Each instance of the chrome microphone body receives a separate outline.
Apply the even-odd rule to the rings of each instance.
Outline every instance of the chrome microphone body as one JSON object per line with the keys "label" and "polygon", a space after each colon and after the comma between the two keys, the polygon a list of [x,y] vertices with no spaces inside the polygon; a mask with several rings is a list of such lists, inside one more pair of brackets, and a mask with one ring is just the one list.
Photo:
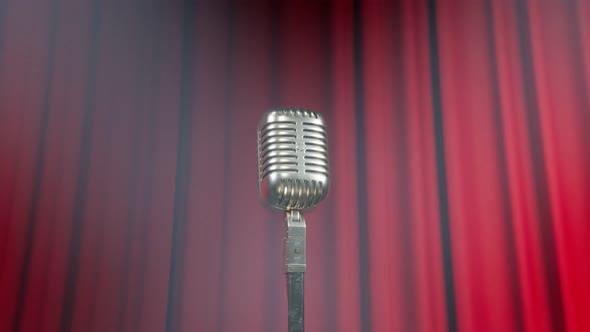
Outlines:
{"label": "chrome microphone body", "polygon": [[258,127],[258,157],[259,193],[264,202],[274,208],[288,211],[295,210],[302,210],[314,207],[326,196],[329,187],[328,168],[327,137],[324,119],[317,113],[301,109],[279,109],[268,111],[262,119]]}
{"label": "chrome microphone body", "polygon": [[289,332],[304,332],[303,277],[306,268],[306,225],[302,211],[316,206],[326,197],[329,186],[329,174],[326,123],[320,114],[303,109],[293,108],[284,109],[272,109],[265,113],[258,126],[258,189],[261,200],[271,207],[285,211],[284,235],[285,269],[288,275]]}

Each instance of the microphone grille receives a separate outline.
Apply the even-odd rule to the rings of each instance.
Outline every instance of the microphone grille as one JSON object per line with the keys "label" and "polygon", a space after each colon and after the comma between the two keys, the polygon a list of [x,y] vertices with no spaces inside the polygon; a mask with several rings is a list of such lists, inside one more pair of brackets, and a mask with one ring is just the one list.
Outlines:
{"label": "microphone grille", "polygon": [[327,195],[329,168],[328,170],[327,138],[324,121],[320,114],[305,109],[290,108],[286,109],[272,109],[265,114],[258,127],[258,158],[259,192],[262,199],[272,207],[285,210],[302,210],[316,206]]}

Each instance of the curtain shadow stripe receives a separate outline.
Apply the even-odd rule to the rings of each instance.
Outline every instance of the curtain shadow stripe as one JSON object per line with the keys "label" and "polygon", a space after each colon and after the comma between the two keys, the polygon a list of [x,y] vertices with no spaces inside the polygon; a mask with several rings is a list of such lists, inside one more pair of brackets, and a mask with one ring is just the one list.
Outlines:
{"label": "curtain shadow stripe", "polygon": [[[282,43],[284,31],[283,27],[284,21],[284,1],[280,0],[273,0],[269,2],[270,20],[269,74],[268,78],[270,93],[270,101],[271,107],[281,107],[281,90],[283,86],[281,83],[281,76],[283,72],[281,69],[282,62]],[[265,282],[281,290],[287,291],[286,284],[286,278],[275,279],[281,272],[276,267],[281,267],[282,261],[282,252],[276,248],[281,248],[282,244],[281,235],[283,219],[277,219],[277,215],[271,212],[265,212],[264,216],[265,220],[265,242],[267,246],[268,258],[279,264],[266,264]],[[268,294],[266,306],[270,319],[266,319],[264,327],[266,331],[275,331],[280,324],[278,317],[282,317],[282,311],[287,311],[287,308],[282,308],[281,296],[279,292],[272,292]]]}
{"label": "curtain shadow stripe", "polygon": [[174,206],[172,232],[170,262],[166,316],[166,332],[180,331],[180,305],[182,301],[183,268],[185,245],[184,246],[187,212],[188,189],[191,165],[191,140],[194,85],[195,73],[196,45],[196,2],[191,0],[185,0],[184,5],[183,30],[181,58],[181,71],[179,117],[176,170]]}
{"label": "curtain shadow stripe", "polygon": [[436,0],[428,0],[428,22],[430,54],[431,77],[432,83],[432,102],[434,123],[435,153],[440,220],[443,267],[445,289],[446,313],[447,317],[448,331],[453,332],[457,331],[456,305],[451,242],[447,179],[443,127],[442,102],[440,76],[439,53],[437,31],[436,8]]}
{"label": "curtain shadow stripe", "polygon": [[72,323],[80,260],[81,239],[84,226],[84,211],[86,206],[90,159],[92,144],[93,125],[95,108],[97,73],[99,49],[99,40],[101,21],[101,0],[93,0],[91,12],[88,60],[87,64],[88,70],[84,95],[83,121],[82,126],[79,158],[79,170],[77,176],[72,221],[71,237],[69,246],[66,275],[64,287],[64,296],[63,307],[60,320],[60,332],[70,332]]}
{"label": "curtain shadow stripe", "polygon": [[[337,284],[332,281],[337,280],[337,272],[336,260],[332,257],[337,257],[335,223],[329,221],[335,220],[335,205],[331,200],[330,203],[326,202],[326,224],[324,238],[324,242],[326,246],[324,263],[326,270],[323,282],[327,307],[333,309],[327,309],[325,317],[327,331],[332,331],[336,330],[338,319],[337,305]],[[322,21],[321,26],[323,41],[321,52],[322,56],[323,78],[322,106],[324,109],[318,111],[325,112],[328,125],[336,114],[333,108],[333,98],[332,93],[334,90],[332,59],[334,58],[332,34],[333,10],[333,1],[329,1],[322,4]],[[328,135],[328,140],[332,137]]]}
{"label": "curtain shadow stripe", "polygon": [[[6,14],[8,5],[7,4],[7,0],[0,0],[0,64],[4,53],[3,51],[4,47],[4,38],[6,19]],[[0,66],[0,75],[2,74],[1,71],[2,68]]]}
{"label": "curtain shadow stripe", "polygon": [[271,84],[270,89],[270,95],[272,107],[278,107],[281,99],[281,67],[282,61],[281,57],[282,53],[281,50],[283,34],[283,8],[284,1],[280,0],[273,0],[271,3],[271,11],[270,18],[271,16],[270,49],[270,80]]}
{"label": "curtain shadow stripe", "polygon": [[580,132],[584,133],[583,139],[584,151],[587,158],[587,162],[590,161],[590,133],[587,129],[590,122],[590,93],[586,92],[590,90],[590,78],[585,73],[584,69],[586,66],[590,66],[590,63],[586,63],[584,57],[584,37],[582,31],[582,26],[580,23],[581,18],[578,14],[578,9],[576,5],[576,1],[584,1],[582,0],[570,0],[566,1],[569,18],[570,16],[570,29],[572,38],[575,44],[575,48],[570,52],[573,55],[575,66],[581,69],[577,71],[576,80],[576,93],[580,96],[582,96],[584,107],[580,107],[579,114],[581,121],[579,121],[580,128]]}
{"label": "curtain shadow stripe", "polygon": [[[394,99],[391,110],[395,115],[391,126],[395,134],[391,145],[393,148],[391,152],[397,162],[395,166],[399,171],[399,180],[396,188],[398,193],[410,193],[412,189],[412,180],[410,176],[410,138],[409,112],[406,95],[408,91],[405,83],[407,79],[404,69],[405,63],[404,46],[404,30],[409,28],[404,26],[402,18],[403,6],[401,2],[394,2],[389,9],[392,20],[390,27],[392,32],[391,37],[393,48],[393,61],[391,73],[393,80],[391,93]],[[398,229],[389,235],[399,241],[399,247],[403,253],[401,259],[404,266],[412,267],[417,258],[414,246],[414,240],[418,234],[412,226],[414,215],[412,208],[412,195],[401,195],[396,202],[390,202],[397,205],[400,221]],[[401,287],[403,291],[399,294],[404,298],[403,314],[406,324],[402,327],[407,331],[419,331],[419,325],[417,293],[417,274],[415,268],[408,268],[401,275]]]}
{"label": "curtain shadow stripe", "polygon": [[146,133],[147,139],[147,145],[145,158],[143,162],[145,166],[144,181],[145,187],[142,193],[141,204],[142,208],[139,217],[144,223],[140,229],[138,238],[140,242],[138,269],[138,274],[136,284],[137,296],[134,300],[132,323],[133,331],[140,331],[142,314],[144,306],[145,280],[148,246],[149,231],[152,224],[152,200],[154,196],[154,166],[156,158],[157,144],[157,135],[158,89],[160,82],[160,73],[162,30],[161,20],[154,19],[154,16],[160,13],[158,5],[161,1],[155,0],[150,5],[154,7],[146,20],[146,23],[153,22],[153,35],[155,40],[149,61],[150,65],[150,80],[147,94],[149,101],[147,105],[147,129]]}
{"label": "curtain shadow stripe", "polygon": [[55,64],[56,36],[59,8],[59,0],[54,0],[51,7],[48,38],[49,42],[47,50],[47,69],[45,77],[44,87],[43,108],[41,112],[40,126],[40,131],[37,146],[38,150],[35,159],[35,166],[33,176],[33,185],[31,203],[29,210],[28,224],[26,233],[25,250],[21,275],[19,282],[15,316],[13,324],[13,332],[19,332],[21,328],[22,317],[26,298],[26,292],[30,276],[30,272],[34,238],[37,221],[40,197],[41,195],[41,182],[45,159],[48,125],[48,121],[51,110],[51,99]]}
{"label": "curtain shadow stripe", "polygon": [[196,2],[191,0],[185,0],[182,35],[181,77],[180,86],[180,101],[178,119],[178,141],[176,161],[176,174],[174,198],[174,212],[172,224],[172,233],[170,259],[170,272],[168,278],[168,300],[166,310],[166,332],[180,331],[183,278],[185,247],[188,189],[190,174],[191,162],[192,115],[194,104],[196,47]]}
{"label": "curtain shadow stripe", "polygon": [[[232,171],[231,164],[232,143],[231,136],[232,122],[233,92],[233,60],[235,32],[234,23],[235,16],[234,9],[234,4],[232,0],[227,0],[227,19],[228,31],[226,61],[226,66],[227,70],[226,77],[226,91],[227,101],[225,113],[226,117],[223,136],[224,138],[223,180],[223,202],[228,202],[231,185],[228,180]],[[223,204],[222,218],[220,230],[221,234],[219,245],[220,255],[220,262],[219,281],[217,291],[218,300],[217,315],[217,331],[220,332],[224,331],[224,322],[226,318],[224,315],[225,309],[225,294],[227,279],[227,245],[228,241],[229,207]]]}
{"label": "curtain shadow stripe", "polygon": [[[140,18],[136,28],[136,33],[139,33],[137,44],[138,52],[137,64],[138,72],[136,81],[138,93],[136,103],[136,108],[134,116],[135,120],[135,125],[133,129],[132,157],[131,176],[128,207],[126,216],[125,241],[123,255],[123,274],[120,283],[121,286],[119,294],[119,307],[117,321],[118,331],[123,332],[125,328],[125,322],[134,316],[129,317],[129,312],[132,312],[127,303],[132,262],[131,254],[133,250],[134,241],[140,240],[133,235],[137,224],[143,220],[138,218],[142,213],[137,208],[137,203],[140,199],[138,191],[140,160],[140,151],[142,148],[142,138],[143,130],[146,125],[143,119],[148,107],[145,101],[147,96],[148,82],[144,75],[147,71],[148,67],[147,52],[147,39],[143,29],[149,26],[149,22],[145,19],[150,9],[149,2],[140,8],[137,14],[141,17]],[[140,182],[145,186],[145,181]]]}
{"label": "curtain shadow stripe", "polygon": [[542,248],[544,260],[544,274],[548,288],[549,301],[552,305],[550,310],[552,330],[557,331],[566,331],[566,325],[560,284],[559,267],[557,260],[557,255],[553,232],[551,207],[545,167],[546,163],[544,152],[539,115],[538,97],[535,85],[536,79],[533,61],[529,15],[526,0],[517,0],[518,35],[520,48],[522,76],[523,76],[527,122],[533,168],[533,175],[536,197],[536,203],[539,219],[539,228],[541,235]]}
{"label": "curtain shadow stripe", "polygon": [[353,0],[353,40],[355,96],[356,143],[357,163],[358,219],[359,253],[359,263],[360,317],[361,330],[367,332],[372,331],[371,316],[371,305],[369,272],[368,229],[368,213],[367,182],[366,147],[365,118],[364,101],[365,97],[364,88],[363,66],[362,19],[362,9],[361,0]]}
{"label": "curtain shadow stripe", "polygon": [[514,331],[525,331],[525,327],[523,317],[521,292],[520,288],[516,241],[513,226],[514,221],[512,217],[512,205],[510,197],[508,166],[506,146],[505,131],[502,119],[499,72],[496,54],[497,54],[497,47],[494,36],[493,5],[492,0],[486,0],[486,19],[489,47],[489,54],[491,70],[492,92],[494,118],[496,130],[496,147],[499,161],[500,183],[502,198],[503,217],[505,230],[505,235],[509,252],[507,256],[510,266],[510,279],[513,295],[513,303],[515,310],[515,314]]}

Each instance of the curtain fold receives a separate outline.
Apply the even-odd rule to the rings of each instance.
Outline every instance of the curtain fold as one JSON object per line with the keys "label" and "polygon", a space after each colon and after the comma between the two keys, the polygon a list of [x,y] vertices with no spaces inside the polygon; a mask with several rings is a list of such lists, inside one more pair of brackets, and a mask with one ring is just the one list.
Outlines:
{"label": "curtain fold", "polygon": [[152,0],[0,0],[0,331],[286,331],[286,280],[281,268],[282,213],[264,208],[256,195],[256,126],[263,113],[271,107],[299,106],[323,113],[328,125],[331,178],[330,194],[318,208],[305,213],[308,224],[308,271],[306,275],[306,326],[308,331],[590,331],[590,265],[586,263],[590,245],[590,67],[590,5],[585,0],[396,0],[174,1]]}

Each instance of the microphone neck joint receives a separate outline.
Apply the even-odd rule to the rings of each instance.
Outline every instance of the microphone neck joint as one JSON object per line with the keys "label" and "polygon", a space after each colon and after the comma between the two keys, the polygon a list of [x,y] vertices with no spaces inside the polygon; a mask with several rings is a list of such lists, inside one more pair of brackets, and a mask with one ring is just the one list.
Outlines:
{"label": "microphone neck joint", "polygon": [[305,272],[306,268],[306,226],[304,217],[300,211],[286,211],[286,220],[284,228],[285,236],[284,235],[285,245],[285,262],[286,272]]}

